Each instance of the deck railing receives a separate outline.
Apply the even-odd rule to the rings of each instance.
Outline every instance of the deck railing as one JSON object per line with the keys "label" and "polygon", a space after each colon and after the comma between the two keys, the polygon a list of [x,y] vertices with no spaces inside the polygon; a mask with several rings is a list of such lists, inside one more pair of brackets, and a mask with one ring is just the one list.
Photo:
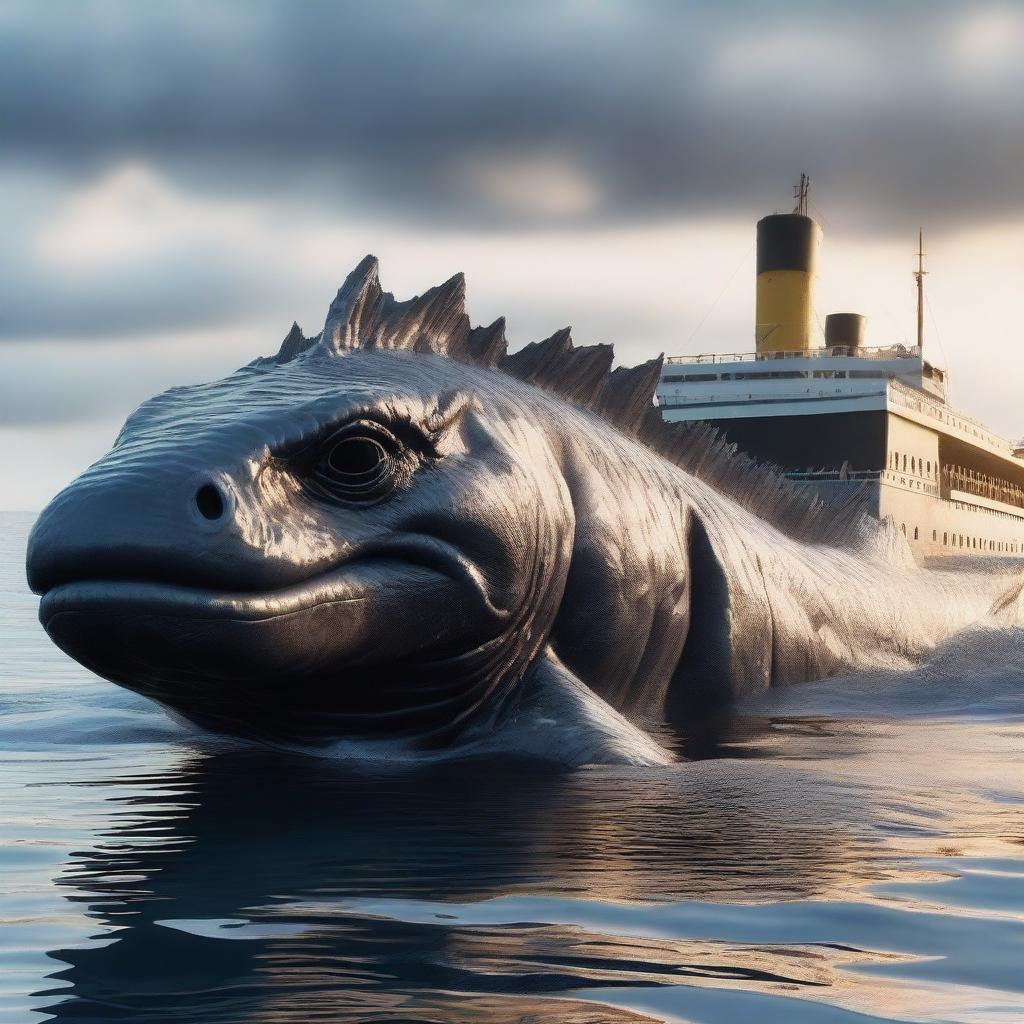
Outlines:
{"label": "deck railing", "polygon": [[745,362],[765,362],[792,359],[845,358],[861,358],[881,360],[908,359],[920,358],[921,352],[920,347],[894,346],[864,347],[836,346],[825,348],[771,352],[713,353],[706,354],[671,356],[664,361],[668,364],[715,364]]}
{"label": "deck railing", "polygon": [[1004,479],[978,473],[956,465],[947,465],[942,468],[943,487],[946,492],[953,490],[974,495],[1005,504],[1024,508],[1024,488]]}
{"label": "deck railing", "polygon": [[905,385],[897,380],[890,380],[888,393],[890,402],[934,419],[982,441],[1006,454],[1012,454],[1012,445],[1006,440],[993,433],[977,420],[952,409],[940,401],[933,400],[920,391]]}
{"label": "deck railing", "polygon": [[785,476],[790,479],[801,482],[832,481],[859,481],[880,479],[883,471],[816,470],[818,471],[792,472],[786,472]]}
{"label": "deck railing", "polygon": [[868,481],[881,481],[904,489],[938,497],[940,493],[938,485],[931,481],[914,475],[888,469],[873,471],[826,470],[799,472],[786,472],[784,476],[796,482],[861,483]]}

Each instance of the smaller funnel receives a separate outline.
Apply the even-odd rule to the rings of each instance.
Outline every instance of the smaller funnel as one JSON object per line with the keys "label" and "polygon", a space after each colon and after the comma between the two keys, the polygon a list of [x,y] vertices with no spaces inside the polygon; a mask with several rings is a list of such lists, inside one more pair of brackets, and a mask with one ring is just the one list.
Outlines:
{"label": "smaller funnel", "polygon": [[825,322],[825,342],[826,348],[846,347],[851,350],[857,350],[863,346],[866,319],[863,315],[855,313],[834,313],[827,315]]}

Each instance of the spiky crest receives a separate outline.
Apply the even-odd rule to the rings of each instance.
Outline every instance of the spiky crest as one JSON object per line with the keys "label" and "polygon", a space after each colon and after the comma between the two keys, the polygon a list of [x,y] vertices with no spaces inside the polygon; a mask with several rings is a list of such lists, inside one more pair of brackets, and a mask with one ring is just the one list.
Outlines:
{"label": "spiky crest", "polygon": [[654,403],[664,357],[660,356],[638,366],[613,369],[614,347],[606,343],[575,348],[568,327],[508,355],[504,317],[487,327],[471,328],[465,309],[465,279],[461,273],[420,296],[401,302],[380,288],[377,258],[367,255],[349,275],[330,306],[322,334],[308,339],[294,323],[275,358],[266,362],[284,363],[315,347],[336,355],[359,350],[387,349],[434,353],[459,361],[501,371],[598,414],[618,430],[640,442],[791,535],[804,540],[837,543],[861,539],[866,518],[863,491],[836,503],[827,503],[804,487],[785,478],[777,467],[756,462],[706,423],[664,423]]}
{"label": "spiky crest", "polygon": [[443,284],[405,302],[397,302],[391,293],[384,293],[379,284],[378,263],[375,257],[367,256],[348,277],[329,308],[320,345],[337,353],[354,349],[397,349],[433,352],[458,359],[468,355],[468,344],[471,334],[469,320],[465,312],[465,282],[463,274],[457,274]]}
{"label": "spiky crest", "polygon": [[296,321],[292,325],[282,344],[276,360],[280,363],[287,362],[294,358],[317,342],[318,337],[306,338]]}

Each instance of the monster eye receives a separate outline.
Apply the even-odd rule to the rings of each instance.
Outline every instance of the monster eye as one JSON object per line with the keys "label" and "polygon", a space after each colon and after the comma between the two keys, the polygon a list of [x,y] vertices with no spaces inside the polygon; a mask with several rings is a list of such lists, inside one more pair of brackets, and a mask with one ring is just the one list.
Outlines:
{"label": "monster eye", "polygon": [[383,446],[375,439],[368,437],[355,436],[343,438],[336,443],[327,455],[326,466],[332,474],[340,478],[352,480],[360,480],[376,473],[387,458],[387,454]]}
{"label": "monster eye", "polygon": [[390,494],[397,484],[404,463],[402,443],[380,424],[367,421],[359,421],[347,425],[328,439],[320,450],[320,455],[311,475],[317,489],[343,501],[366,503],[380,500]]}

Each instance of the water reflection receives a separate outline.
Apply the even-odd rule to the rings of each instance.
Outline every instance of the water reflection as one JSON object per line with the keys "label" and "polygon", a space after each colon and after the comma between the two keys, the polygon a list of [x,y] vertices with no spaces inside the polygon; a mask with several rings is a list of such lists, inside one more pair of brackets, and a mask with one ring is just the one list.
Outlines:
{"label": "water reflection", "polygon": [[[863,797],[854,785],[821,786],[820,777],[789,768],[712,761],[671,772],[599,770],[557,776],[519,763],[478,762],[405,774],[353,774],[326,763],[262,750],[187,759],[173,775],[137,779],[141,794],[117,797],[123,821],[108,831],[94,849],[76,856],[60,883],[96,917],[120,929],[106,945],[53,951],[69,967],[53,976],[65,984],[48,1008],[58,1019],[219,1021],[305,1019],[354,1020],[517,1020],[544,1011],[544,998],[605,986],[678,984],[682,980],[787,988],[824,985],[836,958],[735,946],[727,952],[713,943],[603,932],[600,923],[552,920],[544,899],[584,896],[590,905],[629,902],[793,900],[831,896],[887,871],[875,840],[852,829]],[[496,923],[466,921],[458,906],[499,897],[516,920]],[[626,1011],[558,1003],[558,1019],[628,1020]]]}

